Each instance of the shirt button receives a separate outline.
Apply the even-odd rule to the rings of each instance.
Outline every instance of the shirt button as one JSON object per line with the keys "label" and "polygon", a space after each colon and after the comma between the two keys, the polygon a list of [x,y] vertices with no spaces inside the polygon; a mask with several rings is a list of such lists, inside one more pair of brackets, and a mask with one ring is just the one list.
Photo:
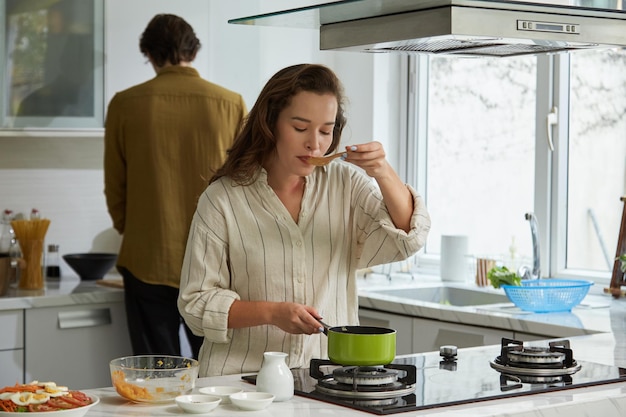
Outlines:
{"label": "shirt button", "polygon": [[299,247],[302,246],[302,243],[303,242],[299,241],[294,242],[297,244],[295,245]]}

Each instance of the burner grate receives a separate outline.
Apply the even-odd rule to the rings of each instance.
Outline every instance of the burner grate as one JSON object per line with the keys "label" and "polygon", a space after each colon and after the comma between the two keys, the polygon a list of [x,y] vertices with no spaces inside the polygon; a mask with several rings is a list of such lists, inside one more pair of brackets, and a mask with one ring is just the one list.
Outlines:
{"label": "burner grate", "polygon": [[[380,400],[397,398],[413,393],[416,380],[416,367],[412,365],[391,364],[378,367],[363,367],[353,366],[343,367],[326,360],[312,359],[309,375],[317,380],[315,390],[325,394],[342,398],[360,398],[370,400]],[[329,374],[322,371],[322,367],[335,367]]]}
{"label": "burner grate", "polygon": [[579,371],[581,367],[573,358],[573,354],[568,340],[562,340],[550,342],[548,347],[524,346],[523,342],[505,338],[503,338],[501,345],[501,354],[495,360],[490,362],[491,367],[502,373],[516,376],[523,377],[523,382],[532,382],[534,376],[536,382],[550,382],[551,379],[558,379],[565,375],[570,375]]}

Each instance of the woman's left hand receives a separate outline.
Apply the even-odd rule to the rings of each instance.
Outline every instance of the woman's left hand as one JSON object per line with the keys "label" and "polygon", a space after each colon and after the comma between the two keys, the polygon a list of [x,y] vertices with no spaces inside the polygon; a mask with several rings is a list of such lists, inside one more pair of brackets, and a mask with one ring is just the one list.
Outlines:
{"label": "woman's left hand", "polygon": [[373,141],[368,143],[346,146],[346,150],[347,156],[345,160],[363,169],[371,177],[378,179],[389,175],[393,170],[386,159],[386,154],[381,142]]}

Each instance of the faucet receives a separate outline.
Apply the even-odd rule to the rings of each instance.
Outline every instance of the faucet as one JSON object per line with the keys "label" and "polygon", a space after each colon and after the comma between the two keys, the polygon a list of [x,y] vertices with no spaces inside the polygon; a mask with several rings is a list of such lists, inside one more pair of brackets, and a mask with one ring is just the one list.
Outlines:
{"label": "faucet", "polygon": [[533,252],[533,264],[532,271],[528,266],[523,266],[519,268],[518,273],[523,279],[540,279],[540,255],[539,238],[537,222],[535,215],[531,212],[527,212],[529,213],[525,213],[525,218],[530,224],[531,234],[532,238]]}

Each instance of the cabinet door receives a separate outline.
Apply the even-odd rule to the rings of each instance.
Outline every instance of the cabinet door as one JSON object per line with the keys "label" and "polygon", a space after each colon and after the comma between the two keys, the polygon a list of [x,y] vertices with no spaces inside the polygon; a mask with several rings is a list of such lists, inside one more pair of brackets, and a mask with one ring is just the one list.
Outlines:
{"label": "cabinet door", "polygon": [[48,308],[35,308],[26,310],[25,337],[26,380],[52,380],[66,386],[84,389],[111,386],[109,363],[114,358],[132,354],[126,322],[125,310],[123,302]]}
{"label": "cabinet door", "polygon": [[23,357],[24,353],[23,349],[15,349],[9,350],[0,351],[0,387],[11,385],[15,385],[17,383],[24,383],[23,377],[24,373],[24,359]]}
{"label": "cabinet door", "polygon": [[24,330],[24,322],[23,320],[24,310],[20,309],[18,310],[12,310],[0,311],[0,327],[3,331],[2,337],[0,337],[0,350],[15,349],[19,349],[23,348]]}
{"label": "cabinet door", "polygon": [[514,339],[517,340],[526,342],[543,340],[552,339],[557,337],[554,336],[549,336],[532,334],[519,332],[515,332],[514,335]]}
{"label": "cabinet door", "polygon": [[371,326],[389,328],[396,330],[396,354],[399,355],[413,353],[412,346],[413,333],[412,318],[404,316],[367,309],[361,308],[359,310],[359,316],[360,324],[366,326]]}
{"label": "cabinet door", "polygon": [[20,2],[20,7],[9,7],[9,3],[3,2],[0,23],[3,33],[12,34],[3,38],[3,49],[0,55],[0,72],[3,81],[0,87],[2,98],[0,106],[0,128],[38,128],[52,129],[67,128],[102,128],[104,118],[103,82],[104,46],[104,0],[67,0],[62,2],[40,1]]}
{"label": "cabinet door", "polygon": [[413,321],[413,349],[415,353],[437,351],[444,345],[454,345],[459,348],[500,344],[503,337],[509,338],[513,338],[513,332],[509,331],[489,328],[445,322],[441,321],[415,318]]}
{"label": "cabinet door", "polygon": [[12,385],[24,382],[24,353],[23,349],[24,337],[24,310],[14,310],[0,311],[0,328],[4,332],[0,339],[0,386]]}

